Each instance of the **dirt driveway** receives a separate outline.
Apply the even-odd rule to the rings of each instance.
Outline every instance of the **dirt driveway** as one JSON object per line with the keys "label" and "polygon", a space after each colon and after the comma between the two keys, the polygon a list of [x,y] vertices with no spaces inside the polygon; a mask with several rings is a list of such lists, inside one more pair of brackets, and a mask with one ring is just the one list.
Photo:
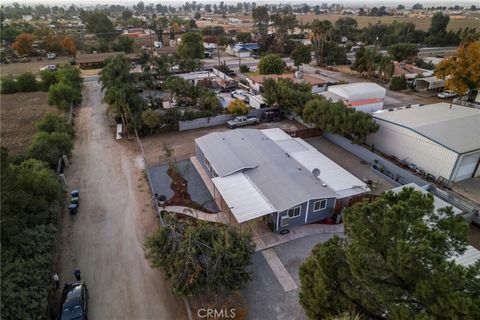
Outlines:
{"label": "dirt driveway", "polygon": [[[195,150],[194,139],[213,132],[220,132],[230,130],[224,125],[218,125],[220,126],[207,127],[198,129],[183,131],[173,131],[156,134],[152,136],[147,136],[142,138],[142,142],[144,147],[148,167],[152,166],[156,166],[161,163],[161,159],[164,153],[164,143],[173,151],[174,157],[177,161],[188,159],[195,155]],[[257,129],[280,128],[284,130],[292,130],[303,129],[306,127],[295,121],[285,119],[281,122],[261,123],[256,125],[245,127],[247,129]]]}
{"label": "dirt driveway", "polygon": [[75,267],[79,266],[90,293],[89,312],[90,319],[186,319],[185,307],[182,300],[172,296],[169,285],[160,272],[151,268],[144,257],[143,246],[145,235],[150,233],[158,224],[158,219],[151,210],[147,184],[143,176],[135,145],[128,142],[120,143],[116,142],[108,126],[105,114],[105,106],[100,102],[101,96],[99,84],[95,81],[85,82],[84,99],[76,120],[76,138],[71,167],[66,170],[68,188],[79,188],[81,201],[79,211],[74,217],[64,213],[61,240],[60,256],[57,266],[62,284],[67,281],[72,281]]}

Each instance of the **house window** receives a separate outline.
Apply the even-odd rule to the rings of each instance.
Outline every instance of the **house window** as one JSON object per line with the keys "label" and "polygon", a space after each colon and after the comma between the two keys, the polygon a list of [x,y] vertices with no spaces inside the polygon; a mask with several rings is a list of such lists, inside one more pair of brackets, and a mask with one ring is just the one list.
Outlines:
{"label": "house window", "polygon": [[205,157],[204,159],[206,160],[204,161],[206,166],[209,171],[213,170],[212,169],[211,165],[207,158]]}
{"label": "house window", "polygon": [[288,216],[291,218],[299,217],[301,214],[301,206],[297,206],[297,207],[292,208],[288,210]]}
{"label": "house window", "polygon": [[313,211],[319,211],[325,209],[327,204],[327,199],[322,199],[314,202],[313,207]]}
{"label": "house window", "polygon": [[281,219],[280,225],[281,227],[285,227],[289,226],[289,218],[290,220],[289,216],[282,216]]}

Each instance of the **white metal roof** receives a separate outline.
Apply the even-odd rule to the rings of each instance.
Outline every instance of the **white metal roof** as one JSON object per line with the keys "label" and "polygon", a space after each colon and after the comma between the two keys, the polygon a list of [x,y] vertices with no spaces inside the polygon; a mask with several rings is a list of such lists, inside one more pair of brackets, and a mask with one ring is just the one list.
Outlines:
{"label": "white metal roof", "polygon": [[375,83],[367,82],[359,82],[357,83],[329,86],[328,91],[333,93],[349,101],[363,100],[365,99],[378,98],[383,99],[386,93],[386,89]]}
{"label": "white metal roof", "polygon": [[477,249],[470,245],[468,245],[466,250],[463,254],[453,257],[453,259],[456,263],[465,267],[472,265],[478,261],[480,261],[480,250]]}
{"label": "white metal roof", "polygon": [[273,128],[269,129],[264,129],[260,131],[271,140],[275,141],[279,140],[290,139],[292,138],[284,131],[279,128]]}
{"label": "white metal roof", "polygon": [[226,203],[235,217],[238,223],[240,223],[254,219],[271,213],[276,211],[265,199],[246,176],[241,172],[239,172],[228,176],[213,178],[212,181]]}
{"label": "white metal roof", "polygon": [[318,151],[313,147],[302,139],[297,138],[295,139],[309,150],[290,153],[290,156],[311,172],[315,169],[320,169],[320,174],[318,178],[339,195],[341,198],[364,193],[370,190],[365,183],[353,175],[333,161]]}
{"label": "white metal roof", "polygon": [[378,119],[407,128],[427,138],[460,154],[478,150],[480,149],[480,110],[442,102],[423,106],[400,109],[396,109],[393,111],[385,111],[381,110],[372,114],[379,124],[382,124]]}

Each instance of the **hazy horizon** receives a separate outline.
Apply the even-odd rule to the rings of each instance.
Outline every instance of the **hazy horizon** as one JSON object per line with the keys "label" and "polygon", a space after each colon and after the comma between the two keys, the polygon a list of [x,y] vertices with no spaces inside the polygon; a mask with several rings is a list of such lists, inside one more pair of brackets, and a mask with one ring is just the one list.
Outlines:
{"label": "hazy horizon", "polygon": [[[351,7],[386,6],[388,7],[395,6],[402,4],[409,8],[414,4],[419,3],[427,7],[436,6],[446,6],[448,7],[457,5],[466,7],[473,5],[479,5],[478,1],[471,1],[467,0],[451,2],[453,1],[429,1],[407,0],[367,0],[358,5],[358,1],[350,0],[322,1],[313,1],[297,0],[281,1],[277,0],[271,1],[262,0],[258,1],[233,1],[227,0],[223,3],[228,4],[243,2],[255,2],[258,4],[278,4],[282,3],[299,4],[306,3],[311,6],[320,5],[324,3],[330,4],[335,3],[342,4]],[[64,5],[68,6],[72,4],[81,7],[97,5],[117,5],[132,6],[140,2],[140,0],[102,0],[98,1],[90,0],[83,1],[79,4],[73,1],[59,0],[45,0],[41,1],[23,0],[14,0],[10,1],[3,1],[2,6],[10,5],[16,2],[22,5],[37,5],[41,4],[46,5]],[[147,0],[143,1],[146,5],[151,3],[178,6],[190,1],[156,1]],[[212,4],[218,4],[220,1],[207,1],[196,1],[197,3]]]}

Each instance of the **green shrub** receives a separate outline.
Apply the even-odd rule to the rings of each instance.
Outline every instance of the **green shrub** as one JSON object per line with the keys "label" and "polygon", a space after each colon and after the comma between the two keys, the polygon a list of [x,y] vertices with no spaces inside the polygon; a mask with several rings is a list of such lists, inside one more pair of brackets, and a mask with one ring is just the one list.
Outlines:
{"label": "green shrub", "polygon": [[68,110],[72,103],[75,105],[81,102],[81,93],[80,89],[70,86],[62,81],[52,86],[51,85],[48,94],[48,103],[51,105],[55,105],[59,108],[63,110]]}
{"label": "green shrub", "polygon": [[35,136],[32,142],[29,146],[27,152],[29,157],[43,161],[47,162],[52,168],[56,168],[59,159],[64,155],[70,155],[70,153],[73,148],[73,143],[72,139],[69,135],[65,133],[55,132],[50,133],[44,132],[38,132]]}
{"label": "green shrub", "polygon": [[35,76],[31,73],[27,72],[22,74],[17,77],[17,83],[18,91],[21,92],[32,92],[37,90],[37,84]]}
{"label": "green shrub", "polygon": [[61,65],[57,72],[57,76],[58,82],[63,82],[68,85],[72,87],[72,88],[81,89],[83,80],[82,80],[79,68],[75,66],[73,66],[69,64],[65,64]]}
{"label": "green shrub", "polygon": [[40,72],[40,77],[41,79],[39,84],[39,88],[43,91],[49,92],[48,91],[52,85],[58,83],[57,72],[53,72],[49,70],[44,70]]}
{"label": "green shrub", "polygon": [[239,70],[241,73],[245,73],[250,72],[250,70],[248,66],[243,64],[241,66],[240,64]]}
{"label": "green shrub", "polygon": [[44,132],[51,133],[55,132],[64,133],[68,134],[70,136],[74,136],[74,131],[72,126],[66,121],[64,117],[61,116],[54,113],[47,113],[37,124],[37,130],[40,132]]}
{"label": "green shrub", "polygon": [[242,101],[237,99],[230,102],[227,107],[227,112],[230,114],[236,115],[237,116],[244,115],[248,114],[249,109],[248,106]]}
{"label": "green shrub", "polygon": [[2,79],[1,80],[1,93],[4,94],[9,94],[16,93],[18,90],[18,86],[16,80],[12,77],[6,77]]}
{"label": "green shrub", "polygon": [[403,90],[407,88],[407,84],[405,76],[401,75],[403,76],[397,76],[392,78],[390,84],[389,89],[394,91]]}
{"label": "green shrub", "polygon": [[274,54],[268,54],[261,58],[261,59],[258,65],[258,67],[260,74],[282,74],[284,71],[286,66],[283,60],[278,55]]}

